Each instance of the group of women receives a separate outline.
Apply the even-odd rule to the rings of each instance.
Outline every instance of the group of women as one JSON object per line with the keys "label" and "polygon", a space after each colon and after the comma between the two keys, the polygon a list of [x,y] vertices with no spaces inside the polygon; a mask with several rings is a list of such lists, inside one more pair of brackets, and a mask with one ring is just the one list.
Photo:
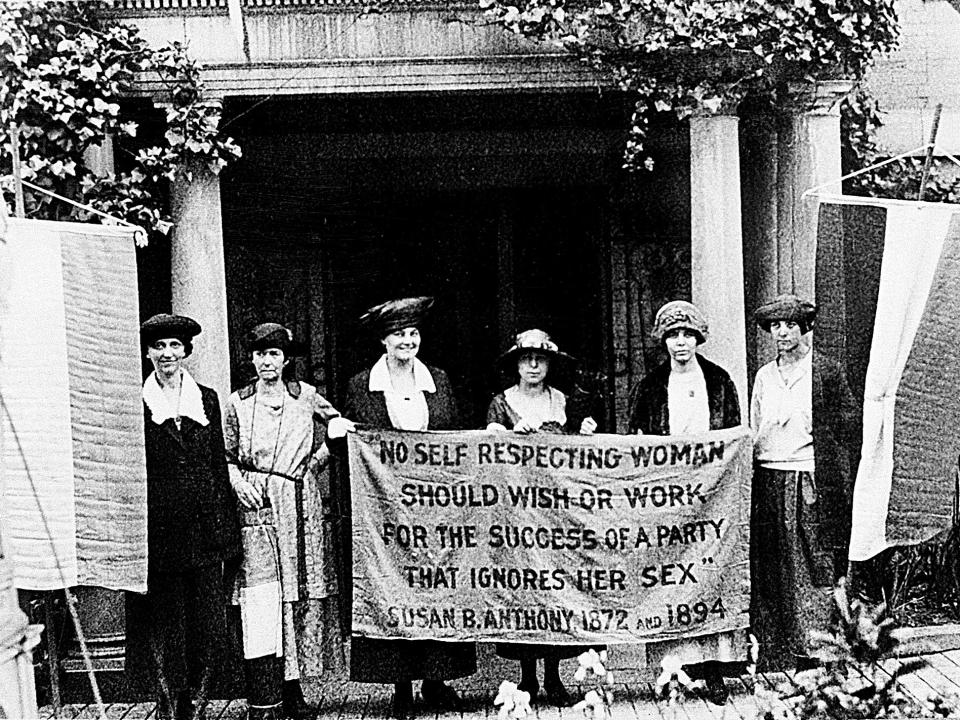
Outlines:
{"label": "group of women", "polygon": [[[465,429],[450,380],[444,371],[420,361],[421,332],[433,299],[414,296],[371,307],[360,322],[382,344],[383,354],[370,368],[351,378],[340,413],[310,385],[289,376],[290,358],[302,350],[288,329],[275,323],[259,324],[247,336],[247,348],[258,379],[230,396],[222,424],[216,392],[197,384],[183,365],[201,328],[188,317],[165,315],[152,316],[141,328],[142,343],[154,369],[143,385],[148,478],[149,574],[147,595],[130,597],[128,617],[130,672],[158,695],[158,717],[185,719],[200,716],[216,669],[222,665],[229,629],[224,597],[239,605],[251,718],[301,717],[308,711],[299,684],[300,672],[332,668],[342,662],[335,598],[338,591],[329,519],[330,487],[322,470],[356,424],[413,431]],[[688,434],[741,425],[738,395],[728,373],[696,353],[709,334],[706,319],[694,305],[677,300],[664,306],[655,318],[654,335],[668,353],[667,361],[644,377],[630,396],[630,430],[646,434]],[[539,329],[522,331],[499,361],[509,385],[489,402],[486,429],[493,432],[593,434],[599,427],[589,408],[554,386],[572,378],[576,362]],[[394,715],[405,716],[414,704],[412,681],[421,680],[422,703],[433,709],[456,709],[461,699],[447,681],[476,671],[474,644],[351,637],[350,678],[358,682],[394,683]],[[661,644],[662,653],[676,654],[705,680],[711,700],[725,702],[724,663],[745,658],[742,632],[729,634]],[[540,689],[536,663],[542,661],[545,700],[561,707],[573,702],[559,675],[559,659],[581,653],[582,647],[500,643],[497,653],[520,661],[520,687],[536,698]]]}

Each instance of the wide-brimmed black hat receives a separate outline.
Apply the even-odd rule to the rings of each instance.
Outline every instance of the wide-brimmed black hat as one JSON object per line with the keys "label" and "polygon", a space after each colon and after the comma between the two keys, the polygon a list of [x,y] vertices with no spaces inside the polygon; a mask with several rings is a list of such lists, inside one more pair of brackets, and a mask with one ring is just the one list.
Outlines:
{"label": "wide-brimmed black hat", "polygon": [[430,309],[434,303],[434,298],[424,296],[395,299],[385,302],[370,308],[360,317],[360,324],[381,338],[407,327],[421,327]]}
{"label": "wide-brimmed black hat", "polygon": [[775,321],[785,321],[797,323],[805,334],[811,329],[815,319],[817,311],[815,304],[809,301],[804,300],[793,294],[781,294],[771,301],[759,307],[754,314],[757,325],[764,330],[769,331],[771,323]]}
{"label": "wide-brimmed black hat", "polygon": [[151,346],[160,339],[171,338],[179,339],[187,349],[187,356],[192,352],[192,339],[201,333],[201,326],[193,319],[185,316],[160,313],[149,318],[141,324],[140,331],[141,341],[144,346]]}
{"label": "wide-brimmed black hat", "polygon": [[305,354],[306,348],[304,344],[294,339],[292,331],[279,323],[267,322],[258,325],[249,331],[245,339],[245,343],[248,351],[260,350],[262,351],[271,348],[279,348],[287,357]]}
{"label": "wide-brimmed black hat", "polygon": [[557,374],[570,380],[578,362],[575,357],[559,350],[556,344],[545,331],[538,329],[529,329],[518,334],[513,345],[499,357],[497,364],[500,370],[509,377],[516,378],[518,358],[525,352],[535,351],[543,353],[550,359],[551,365],[550,373],[555,382]]}

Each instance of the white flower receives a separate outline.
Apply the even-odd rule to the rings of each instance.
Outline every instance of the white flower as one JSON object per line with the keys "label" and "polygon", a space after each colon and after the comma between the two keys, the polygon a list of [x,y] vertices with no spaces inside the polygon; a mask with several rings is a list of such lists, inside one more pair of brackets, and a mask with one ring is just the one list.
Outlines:
{"label": "white flower", "polygon": [[687,689],[692,689],[695,685],[694,681],[689,677],[682,667],[682,663],[677,656],[671,655],[663,658],[661,662],[662,673],[658,676],[655,684],[658,695],[674,680],[680,685]]}
{"label": "white flower", "polygon": [[597,692],[592,690],[587,692],[583,699],[574,705],[572,709],[582,711],[586,716],[594,718],[594,720],[601,720],[605,714],[606,706],[603,697]]}
{"label": "white flower", "polygon": [[520,691],[515,683],[507,681],[502,681],[498,689],[498,693],[494,701],[494,706],[501,705],[497,716],[499,720],[520,720],[532,712],[530,705],[530,694],[525,691]]}
{"label": "white flower", "polygon": [[603,677],[607,672],[603,664],[606,659],[606,650],[599,654],[594,650],[590,649],[577,657],[579,666],[574,675],[574,679],[578,682],[582,682],[586,678],[588,670],[600,677]]}

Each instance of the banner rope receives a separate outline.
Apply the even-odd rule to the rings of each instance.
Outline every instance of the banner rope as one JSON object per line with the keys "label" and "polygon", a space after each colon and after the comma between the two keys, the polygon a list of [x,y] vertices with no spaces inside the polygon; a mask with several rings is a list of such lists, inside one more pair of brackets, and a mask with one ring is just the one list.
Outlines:
{"label": "banner rope", "polygon": [[139,226],[117,217],[100,211],[88,204],[84,204],[67,197],[58,194],[54,192],[25,180],[21,180],[22,184],[30,188],[35,191],[42,193],[73,206],[77,208],[111,221],[119,225],[133,229],[135,241],[138,246],[142,246],[145,244],[146,234],[145,230]]}
{"label": "banner rope", "polygon": [[[76,608],[76,600],[69,588],[61,561],[59,557],[47,516],[38,494],[36,485],[13,418],[5,401],[2,391],[0,391],[0,408],[8,419],[10,428],[16,444],[17,451],[22,459],[30,488],[39,510],[44,530],[52,548],[54,561],[62,584],[66,602],[76,633],[81,652],[100,720],[108,720],[99,687],[94,671],[91,656]],[[53,628],[47,628],[48,642],[52,642]]]}
{"label": "banner rope", "polygon": [[948,153],[944,152],[943,155],[952,161],[958,166],[960,166],[960,159]]}
{"label": "banner rope", "polygon": [[887,159],[829,181],[805,190],[800,197],[805,197],[815,194],[819,191],[830,186],[840,183],[884,166],[932,147],[932,143],[927,143],[917,148],[909,150]]}

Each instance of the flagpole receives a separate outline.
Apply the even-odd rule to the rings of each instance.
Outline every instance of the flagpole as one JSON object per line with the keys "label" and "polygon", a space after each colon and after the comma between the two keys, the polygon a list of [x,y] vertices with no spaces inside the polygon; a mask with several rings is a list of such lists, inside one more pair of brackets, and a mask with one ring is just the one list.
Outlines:
{"label": "flagpole", "polygon": [[917,197],[918,201],[922,202],[927,182],[928,182],[939,125],[943,104],[936,103],[930,136],[926,152],[922,175]]}
{"label": "flagpole", "polygon": [[25,207],[23,191],[23,185],[21,173],[21,161],[19,145],[19,128],[16,122],[10,123],[10,136],[12,159],[12,171],[14,183],[15,207],[15,214],[17,218],[25,218]]}

